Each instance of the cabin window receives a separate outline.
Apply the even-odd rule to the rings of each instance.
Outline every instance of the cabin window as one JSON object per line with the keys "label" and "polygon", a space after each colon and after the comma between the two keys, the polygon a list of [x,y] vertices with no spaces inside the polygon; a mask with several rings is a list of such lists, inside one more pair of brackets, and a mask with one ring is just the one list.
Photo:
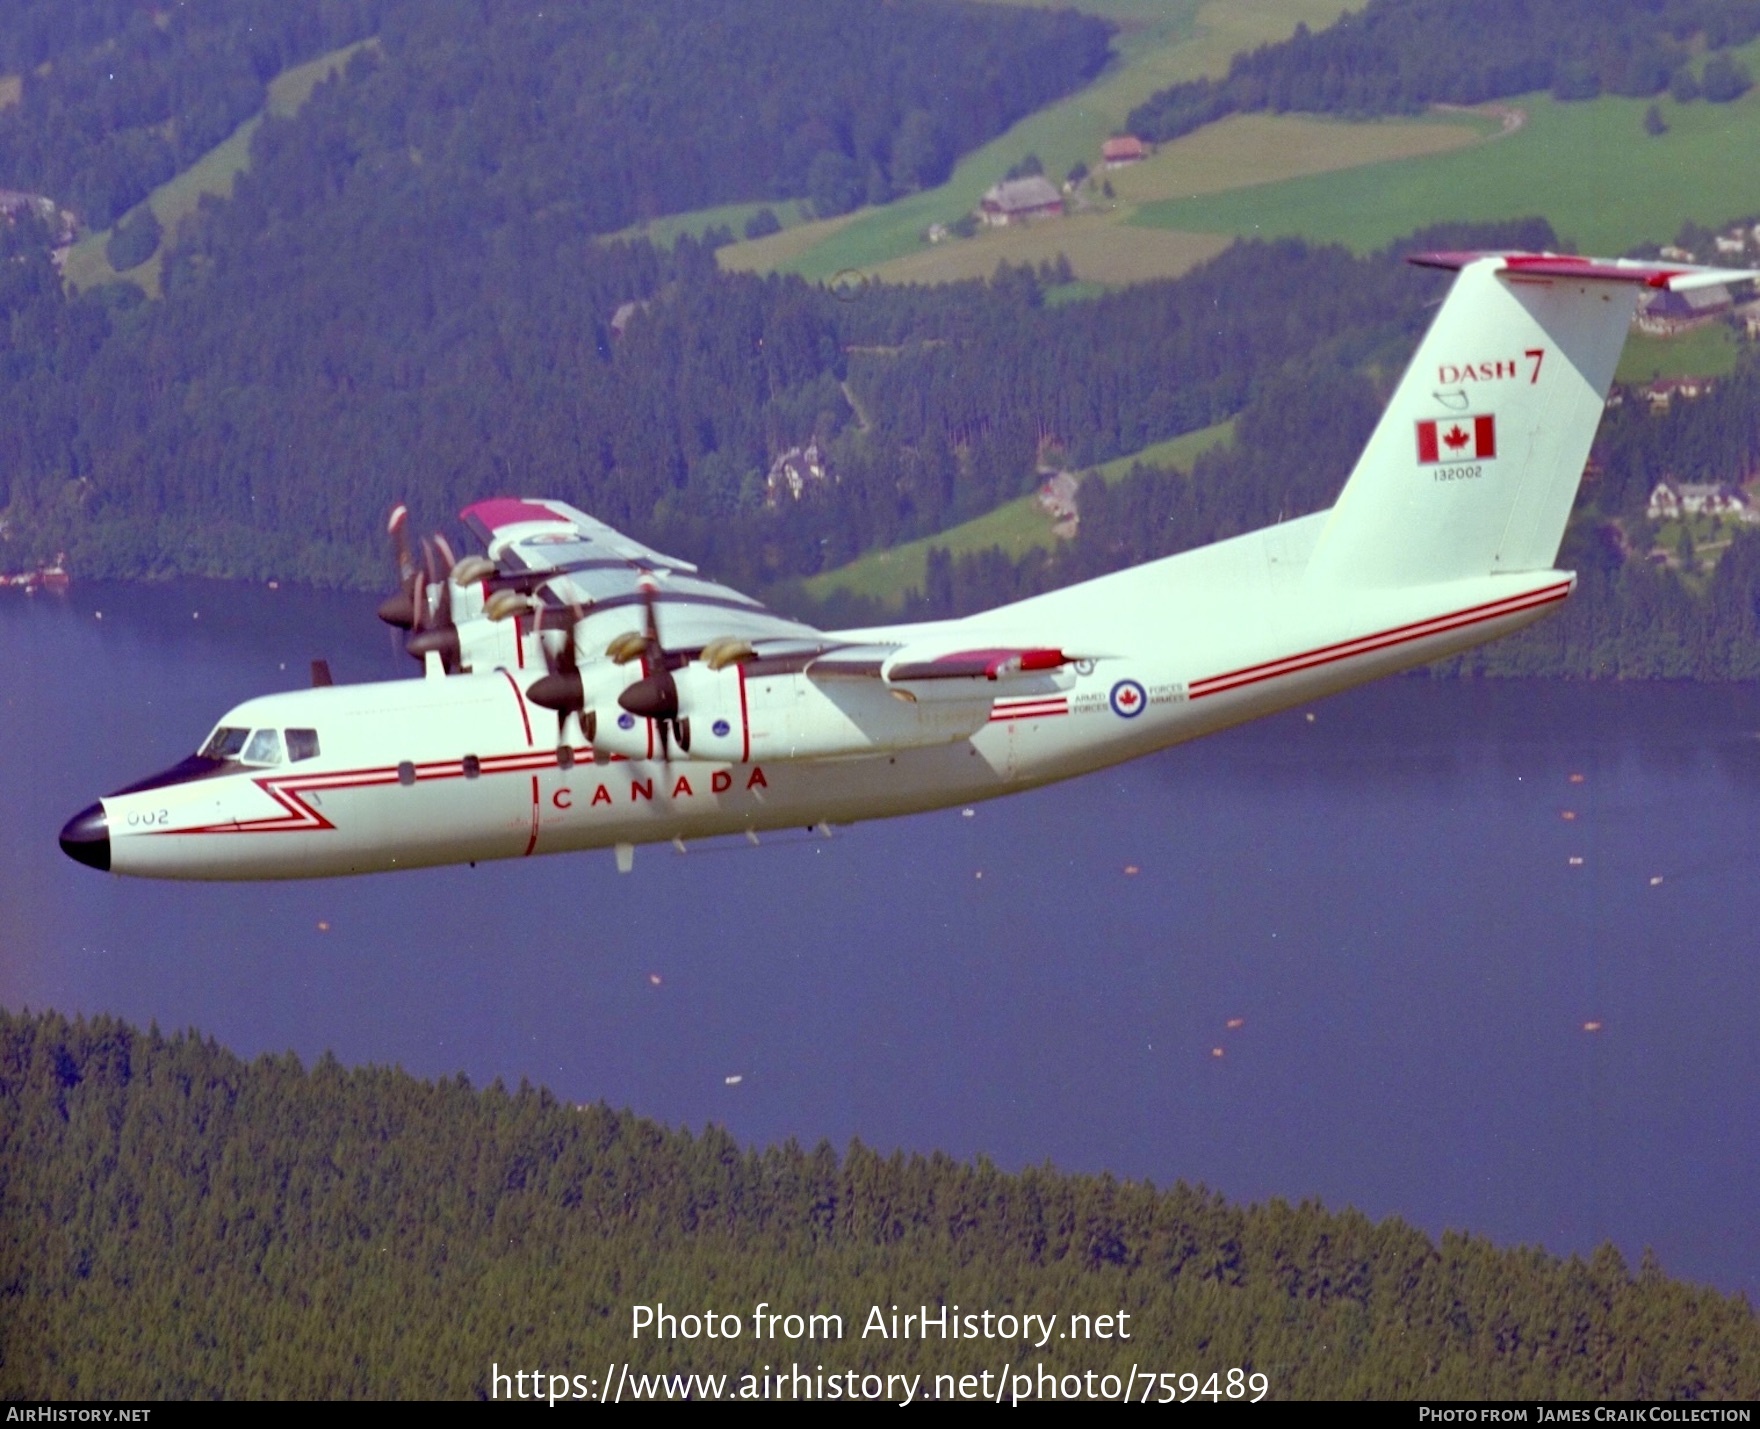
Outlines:
{"label": "cabin window", "polygon": [[562,744],[557,751],[557,762],[560,770],[570,770],[574,765],[574,753],[572,747]]}
{"label": "cabin window", "polygon": [[273,729],[262,729],[254,732],[242,756],[243,762],[255,764],[275,764],[281,762],[281,740],[279,732]]}
{"label": "cabin window", "polygon": [[228,727],[220,727],[215,730],[199,753],[202,757],[219,760],[237,759],[250,737],[247,729]]}
{"label": "cabin window", "polygon": [[408,760],[398,763],[397,770],[397,776],[399,784],[407,787],[416,784],[416,772],[414,764]]}
{"label": "cabin window", "polygon": [[476,779],[480,773],[480,759],[474,755],[466,755],[462,761],[462,769],[465,779]]}
{"label": "cabin window", "polygon": [[289,762],[298,762],[318,757],[320,752],[318,735],[314,729],[289,728],[285,732],[285,738],[287,755]]}

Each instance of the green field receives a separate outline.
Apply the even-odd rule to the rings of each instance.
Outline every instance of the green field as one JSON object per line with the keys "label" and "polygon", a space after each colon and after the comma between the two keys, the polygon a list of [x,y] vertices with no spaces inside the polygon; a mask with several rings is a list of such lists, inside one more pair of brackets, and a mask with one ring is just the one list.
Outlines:
{"label": "green field", "polygon": [[[1047,548],[1056,543],[1051,521],[1032,494],[1009,502],[986,514],[935,535],[871,554],[806,582],[809,594],[820,600],[839,590],[898,606],[908,590],[923,588],[928,550],[938,545],[957,556],[998,547],[1016,561],[1033,548]],[[1091,469],[1109,483],[1117,482],[1137,463],[1186,469],[1200,453],[1227,442],[1233,434],[1233,419],[1159,443]]]}
{"label": "green field", "polygon": [[811,220],[810,206],[802,200],[774,200],[723,205],[659,218],[606,235],[604,241],[645,239],[659,246],[668,247],[685,234],[697,239],[713,228],[724,227],[737,236],[743,234],[746,223],[761,210],[769,208],[787,232]]}
{"label": "green field", "polygon": [[[1688,218],[1713,225],[1760,209],[1760,95],[1760,88],[1731,104],[1657,102],[1670,130],[1656,139],[1646,135],[1641,122],[1650,101],[1607,98],[1565,105],[1539,94],[1510,102],[1527,112],[1527,123],[1504,138],[1457,151],[1189,198],[1143,204],[1132,222],[1177,231],[1240,235],[1298,235],[1369,251],[1417,228],[1442,221],[1510,218],[1539,214],[1584,251],[1618,253],[1641,243],[1667,241]],[[1760,45],[1743,51],[1752,66]]]}
{"label": "green field", "polygon": [[1046,307],[1057,307],[1070,303],[1084,301],[1100,296],[1109,291],[1107,286],[1098,282],[1076,281],[1044,289],[1043,302]]}
{"label": "green field", "polygon": [[[202,196],[230,197],[236,176],[249,168],[251,140],[264,115],[258,114],[241,123],[229,137],[208,151],[196,163],[157,188],[123,218],[132,217],[144,205],[151,207],[167,235],[174,235],[179,222],[197,209]],[[69,286],[84,289],[121,279],[138,285],[152,297],[158,297],[164,245],[142,264],[120,275],[110,265],[104,251],[112,230],[108,229],[85,236],[67,252],[63,273]],[[342,68],[360,48],[377,45],[377,39],[368,39],[342,48],[282,72],[269,82],[266,113],[288,118],[299,111],[321,79]]]}
{"label": "green field", "polygon": [[933,223],[953,223],[976,207],[985,190],[1030,152],[1039,155],[1048,174],[1061,177],[1079,160],[1093,165],[1103,139],[1122,130],[1127,113],[1158,90],[1185,79],[1224,72],[1236,51],[1287,37],[1299,21],[1317,29],[1335,21],[1343,10],[1360,8],[1361,0],[1105,0],[1088,0],[1077,7],[1118,21],[1121,31],[1113,46],[1117,58],[1093,85],[1065,100],[1030,115],[1001,136],[963,158],[944,185],[840,221],[810,246],[798,243],[779,253],[763,247],[770,239],[722,250],[723,263],[730,268],[789,271],[818,282],[846,269],[866,269],[922,251],[922,234]]}
{"label": "green field", "polygon": [[1656,337],[1634,332],[1629,337],[1615,376],[1616,381],[1628,384],[1642,384],[1663,377],[1720,377],[1734,370],[1739,354],[1739,343],[1733,330],[1722,322],[1714,322],[1677,336]]}

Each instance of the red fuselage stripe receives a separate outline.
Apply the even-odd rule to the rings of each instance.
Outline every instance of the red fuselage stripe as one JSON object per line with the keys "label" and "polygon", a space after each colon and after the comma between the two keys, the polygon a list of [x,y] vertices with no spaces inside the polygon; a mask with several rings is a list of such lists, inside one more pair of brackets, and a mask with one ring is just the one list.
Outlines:
{"label": "red fuselage stripe", "polygon": [[1194,682],[1188,696],[1195,700],[1285,675],[1302,671],[1510,615],[1564,599],[1569,595],[1571,587],[1567,584],[1398,627],[1372,635],[1330,645],[1307,652]]}
{"label": "red fuselage stripe", "polygon": [[524,697],[511,673],[502,671],[514,693],[523,724],[526,741],[529,746],[534,744],[529,715]]}

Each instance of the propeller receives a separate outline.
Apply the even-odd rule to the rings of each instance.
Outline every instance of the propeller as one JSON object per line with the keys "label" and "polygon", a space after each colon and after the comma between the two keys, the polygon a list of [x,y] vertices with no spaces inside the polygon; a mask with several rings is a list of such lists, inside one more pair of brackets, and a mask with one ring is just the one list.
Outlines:
{"label": "propeller", "polygon": [[412,556],[407,536],[408,508],[400,502],[390,513],[387,530],[392,542],[394,560],[398,575],[399,589],[381,603],[377,611],[378,617],[387,624],[406,630],[414,629],[417,618],[417,603],[415,595],[415,581],[421,573]]}
{"label": "propeller", "polygon": [[[450,572],[459,565],[444,537],[438,534],[422,539],[423,562],[416,570],[411,593],[412,618],[411,634],[405,643],[406,650],[417,659],[425,661],[429,653],[438,653],[445,673],[454,674],[461,668],[461,644],[452,611]],[[428,596],[429,587],[435,587],[437,594],[431,602]]]}
{"label": "propeller", "polygon": [[[585,743],[594,744],[597,731],[596,712],[586,709],[584,685],[579,669],[574,630],[584,613],[580,607],[571,605],[565,639],[559,651],[553,654],[547,644],[542,644],[549,673],[535,681],[526,691],[527,698],[533,703],[556,712],[559,717],[559,731],[565,734],[569,714],[577,716]],[[501,596],[515,596],[521,603],[520,609],[529,609],[529,603],[512,592],[498,592],[490,604],[502,603],[503,614],[493,616],[498,619],[514,612],[511,602],[501,602]]]}
{"label": "propeller", "polygon": [[678,692],[668,656],[660,640],[656,608],[657,586],[651,579],[641,581],[646,626],[645,633],[627,632],[613,640],[606,653],[617,663],[627,663],[638,656],[644,661],[644,677],[630,685],[618,696],[618,702],[629,714],[655,721],[659,733],[662,759],[670,759],[669,740],[675,740],[681,752],[689,753],[691,739],[689,718],[680,718]]}

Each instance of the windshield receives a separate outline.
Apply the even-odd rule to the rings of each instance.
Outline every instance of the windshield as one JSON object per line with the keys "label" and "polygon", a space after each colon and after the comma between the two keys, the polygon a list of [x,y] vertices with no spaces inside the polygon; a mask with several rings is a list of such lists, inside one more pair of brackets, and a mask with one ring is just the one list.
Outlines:
{"label": "windshield", "polygon": [[279,763],[281,759],[281,739],[278,731],[273,729],[260,729],[253,734],[242,756],[243,762],[257,764],[270,764]]}
{"label": "windshield", "polygon": [[282,732],[272,729],[253,730],[223,725],[214,731],[198,753],[208,759],[270,765],[282,762],[284,747],[287,761],[294,762],[317,758],[320,753],[318,734],[314,729],[291,728],[285,731],[285,747]]}
{"label": "windshield", "polygon": [[202,757],[219,760],[236,759],[243,750],[249,737],[249,730],[223,726],[216,729],[199,752]]}

